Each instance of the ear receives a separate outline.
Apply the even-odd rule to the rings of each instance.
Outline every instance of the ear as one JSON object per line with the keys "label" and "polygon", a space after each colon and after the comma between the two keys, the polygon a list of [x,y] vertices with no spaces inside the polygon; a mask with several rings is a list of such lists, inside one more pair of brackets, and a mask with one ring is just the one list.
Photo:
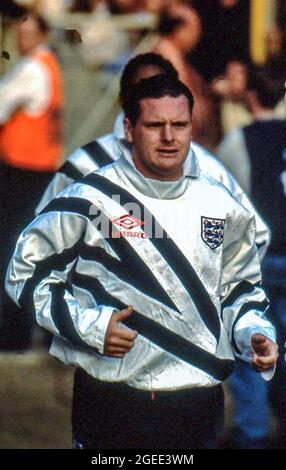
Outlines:
{"label": "ear", "polygon": [[126,116],[124,119],[124,128],[126,140],[131,144],[133,143],[133,127],[130,121]]}

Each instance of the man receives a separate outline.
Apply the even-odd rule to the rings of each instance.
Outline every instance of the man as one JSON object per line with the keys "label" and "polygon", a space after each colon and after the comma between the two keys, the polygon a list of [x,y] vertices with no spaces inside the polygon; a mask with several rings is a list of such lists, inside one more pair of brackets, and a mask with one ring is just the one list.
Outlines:
{"label": "man", "polygon": [[[271,302],[274,322],[277,328],[278,343],[282,352],[285,348],[286,325],[285,320],[286,292],[286,240],[283,224],[286,212],[286,121],[277,119],[275,110],[284,93],[282,81],[273,78],[264,70],[256,70],[250,76],[248,87],[248,105],[254,120],[251,125],[236,129],[225,137],[219,149],[219,156],[225,164],[233,173],[242,186],[251,198],[271,229],[272,239],[266,255],[262,263],[262,272],[264,285]],[[233,391],[236,405],[234,417],[235,431],[234,438],[240,447],[253,447],[260,448],[265,446],[265,441],[269,434],[270,414],[270,402],[272,402],[277,420],[277,428],[278,444],[285,448],[286,438],[286,369],[284,354],[281,354],[274,379],[269,390],[266,383],[242,362],[238,362],[234,374],[231,379],[231,387]],[[256,396],[255,401],[249,398]],[[261,408],[264,412],[260,413]]]}
{"label": "man", "polygon": [[[69,157],[64,164],[58,171],[48,186],[37,208],[37,214],[62,190],[70,184],[81,179],[86,174],[112,162],[120,157],[120,151],[118,147],[118,140],[125,137],[123,122],[125,113],[121,113],[116,120],[114,127],[113,134],[108,134],[97,139],[75,150]],[[256,223],[256,241],[259,251],[260,260],[262,259],[269,244],[270,238],[270,233],[267,227],[243,191],[232,176],[219,161],[202,147],[194,142],[192,142],[189,152],[191,159],[193,151],[196,153],[201,171],[223,184],[240,203],[255,215]],[[128,99],[129,91],[132,86],[143,78],[147,78],[162,73],[166,74],[174,78],[178,78],[178,73],[171,63],[160,55],[152,52],[138,55],[131,59],[125,67],[122,73],[120,81],[120,100],[122,104]]]}
{"label": "man", "polygon": [[34,304],[38,323],[56,334],[50,352],[66,363],[76,365],[73,406],[73,435],[78,447],[95,448],[204,448],[213,446],[217,432],[222,428],[223,398],[220,383],[231,373],[233,361],[231,342],[237,355],[251,362],[257,370],[265,373],[275,364],[277,355],[273,327],[263,316],[268,304],[260,285],[259,264],[255,245],[253,219],[247,211],[235,201],[224,187],[213,180],[200,174],[195,154],[192,159],[187,159],[191,138],[191,114],[193,99],[189,90],[179,81],[161,75],[141,81],[133,88],[124,110],[127,145],[121,145],[122,158],[70,186],[48,205],[20,236],[7,276],[7,290],[14,300],[25,305]]}
{"label": "man", "polygon": [[1,313],[0,328],[0,350],[26,350],[31,344],[32,334],[32,320],[27,313],[23,316],[6,297],[4,291],[4,282],[5,272],[15,243],[23,227],[32,219],[35,205],[52,175],[60,165],[63,147],[62,136],[63,124],[62,117],[63,95],[59,65],[57,59],[47,44],[49,27],[42,18],[32,13],[28,13],[15,22],[16,38],[21,60],[0,81],[0,185],[1,189],[0,212],[2,222],[0,242],[0,261],[1,267],[0,290]]}

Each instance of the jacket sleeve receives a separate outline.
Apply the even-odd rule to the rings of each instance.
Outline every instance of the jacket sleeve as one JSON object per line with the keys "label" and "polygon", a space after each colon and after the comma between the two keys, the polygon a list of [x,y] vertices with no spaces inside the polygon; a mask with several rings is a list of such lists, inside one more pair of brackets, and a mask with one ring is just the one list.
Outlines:
{"label": "jacket sleeve", "polygon": [[260,262],[263,259],[269,246],[271,239],[271,234],[270,229],[257,211],[248,197],[230,173],[227,173],[227,184],[224,177],[222,183],[229,189],[231,193],[240,204],[249,211],[251,215],[254,215],[256,228],[255,235],[255,241],[258,251]]}
{"label": "jacket sleeve", "polygon": [[[60,197],[54,200],[23,232],[18,240],[14,254],[10,262],[6,278],[6,289],[11,298],[19,305],[25,306],[34,308],[36,319],[39,324],[54,334],[59,335],[69,340],[76,347],[89,349],[103,354],[105,334],[113,311],[118,310],[111,305],[98,305],[95,298],[91,295],[88,301],[79,302],[79,296],[75,297],[70,279],[79,257],[81,246],[88,231],[93,237],[102,242],[101,236],[91,222],[89,215],[91,203],[84,199]],[[60,211],[58,209],[62,200],[65,209]]]}
{"label": "jacket sleeve", "polygon": [[42,197],[35,210],[35,215],[38,215],[48,204],[51,200],[55,198],[58,194],[75,181],[72,177],[66,174],[63,167],[58,170],[55,175],[50,182],[45,191]]}
{"label": "jacket sleeve", "polygon": [[222,276],[221,283],[222,315],[222,320],[227,331],[234,350],[234,353],[243,360],[250,361],[252,356],[251,341],[251,336],[256,333],[260,333],[275,342],[275,331],[273,325],[266,319],[265,315],[269,308],[269,303],[264,291],[261,286],[260,264],[255,241],[255,226],[254,219],[247,211],[243,211],[237,216],[227,218],[225,231],[226,235],[223,244]]}
{"label": "jacket sleeve", "polygon": [[50,182],[45,191],[34,213],[37,215],[47,206],[47,204],[51,201],[62,191],[68,186],[73,183],[83,178],[83,176],[87,174],[91,171],[94,171],[99,168],[95,161],[90,159],[86,153],[83,148],[80,147],[73,152],[72,152]]}
{"label": "jacket sleeve", "polygon": [[233,197],[255,217],[256,230],[255,235],[255,241],[258,249],[258,253],[260,261],[264,258],[266,252],[271,240],[271,234],[270,229],[255,208],[245,192],[241,187],[236,180],[228,170],[221,164],[220,175],[219,181],[230,191]]}
{"label": "jacket sleeve", "polygon": [[51,94],[51,87],[49,75],[45,67],[36,60],[30,57],[25,57],[16,64],[4,77],[0,79],[0,96],[1,100],[0,115],[0,125],[3,125],[10,119],[14,112],[20,108],[30,113],[36,113],[41,114],[48,106]]}

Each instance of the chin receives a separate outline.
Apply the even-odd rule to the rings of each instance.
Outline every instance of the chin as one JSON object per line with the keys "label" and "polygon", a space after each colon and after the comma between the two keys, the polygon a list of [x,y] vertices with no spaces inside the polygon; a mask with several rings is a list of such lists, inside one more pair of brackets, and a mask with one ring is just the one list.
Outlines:
{"label": "chin", "polygon": [[181,175],[181,171],[174,170],[170,169],[161,169],[161,170],[157,172],[157,179],[162,179],[171,181],[175,181],[179,179]]}

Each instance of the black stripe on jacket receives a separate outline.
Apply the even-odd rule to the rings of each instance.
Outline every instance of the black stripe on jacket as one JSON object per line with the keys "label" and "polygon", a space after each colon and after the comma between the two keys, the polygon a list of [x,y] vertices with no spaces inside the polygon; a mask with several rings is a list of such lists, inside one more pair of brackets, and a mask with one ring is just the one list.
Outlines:
{"label": "black stripe on jacket", "polygon": [[87,260],[96,261],[105,267],[110,272],[114,274],[118,279],[123,281],[140,291],[145,295],[152,298],[160,303],[177,312],[180,313],[175,305],[151,271],[147,267],[130,247],[126,240],[121,238],[122,239],[118,239],[118,243],[109,243],[120,258],[122,260],[118,260],[109,254],[101,247],[91,247],[85,244],[82,245],[82,249],[80,255],[82,259]]}
{"label": "black stripe on jacket", "polygon": [[109,164],[114,162],[114,161],[104,148],[95,140],[90,142],[82,147],[84,151],[86,151],[93,161],[96,162],[99,167],[102,167]]}
{"label": "black stripe on jacket", "polygon": [[40,215],[51,212],[69,212],[77,214],[82,216],[92,221],[94,218],[93,204],[89,201],[85,199],[76,197],[61,197],[51,200],[40,213]]}
{"label": "black stripe on jacket", "polygon": [[222,309],[226,307],[231,306],[240,296],[244,294],[248,294],[252,293],[255,289],[255,287],[260,284],[259,283],[253,284],[248,281],[243,281],[238,284],[224,300],[221,305]]}
{"label": "black stripe on jacket", "polygon": [[68,160],[66,160],[66,161],[63,165],[58,171],[59,173],[63,173],[66,176],[74,180],[75,181],[79,180],[83,178],[84,174],[80,171]]}
{"label": "black stripe on jacket", "polygon": [[[95,140],[83,146],[82,149],[87,153],[89,157],[99,168],[106,165],[111,163],[114,161],[101,145]],[[76,181],[80,180],[86,175],[81,171],[73,164],[71,160],[67,159],[66,161],[58,171],[59,172],[72,179]]]}
{"label": "black stripe on jacket", "polygon": [[78,334],[71,318],[67,303],[64,298],[65,291],[67,291],[72,295],[72,291],[70,286],[66,283],[61,283],[59,284],[54,284],[50,286],[50,290],[52,297],[51,305],[52,319],[60,334],[60,335],[69,340],[72,344],[81,349],[95,352],[97,348],[93,348],[81,339],[80,335]]}

